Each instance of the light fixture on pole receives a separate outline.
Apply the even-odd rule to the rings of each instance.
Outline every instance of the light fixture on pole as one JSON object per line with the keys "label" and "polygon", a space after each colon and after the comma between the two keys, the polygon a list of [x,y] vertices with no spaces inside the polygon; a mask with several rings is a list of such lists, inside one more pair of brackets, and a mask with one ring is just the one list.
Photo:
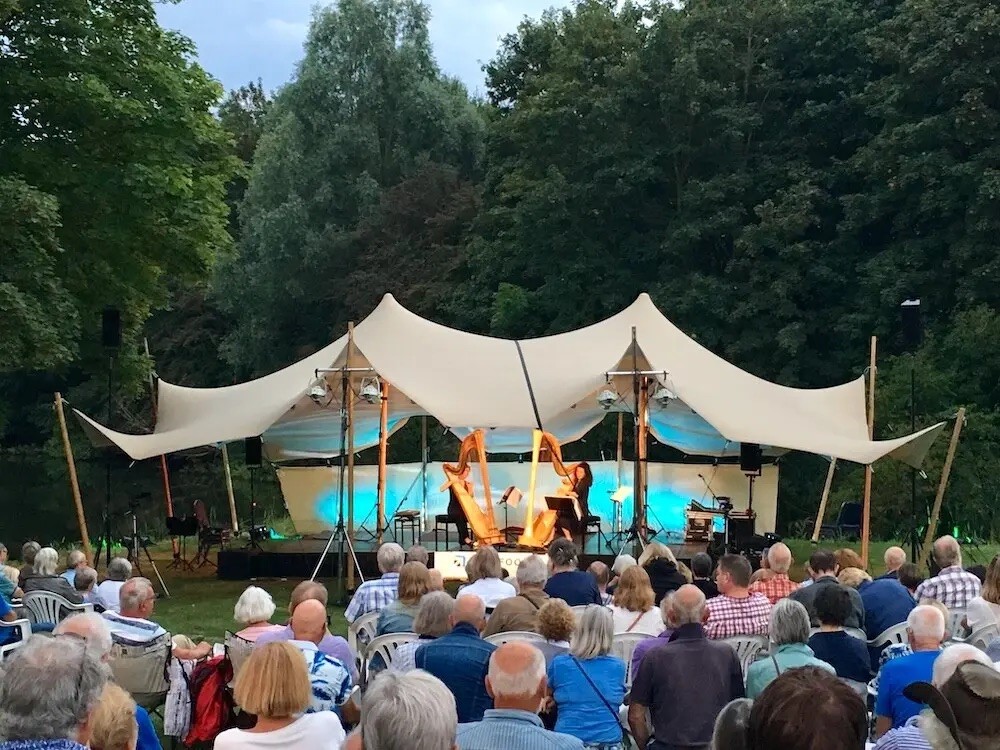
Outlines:
{"label": "light fixture on pole", "polygon": [[318,406],[323,407],[329,405],[329,390],[325,378],[321,376],[317,376],[312,382],[307,392],[308,397]]}
{"label": "light fixture on pole", "polygon": [[665,408],[669,406],[669,404],[677,398],[676,394],[671,390],[665,386],[659,385],[652,395],[652,400],[656,402],[660,407]]}
{"label": "light fixture on pole", "polygon": [[359,395],[367,404],[374,405],[380,402],[382,397],[380,384],[377,377],[366,378],[362,383]]}
{"label": "light fixture on pole", "polygon": [[603,389],[597,396],[597,403],[606,411],[610,410],[620,399],[619,394],[612,389],[608,383],[609,387]]}

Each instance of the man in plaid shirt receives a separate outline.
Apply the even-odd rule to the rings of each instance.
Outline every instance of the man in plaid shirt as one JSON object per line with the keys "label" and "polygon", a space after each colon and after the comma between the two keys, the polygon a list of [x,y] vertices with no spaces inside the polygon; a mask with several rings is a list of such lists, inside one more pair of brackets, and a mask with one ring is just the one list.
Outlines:
{"label": "man in plaid shirt", "polygon": [[705,625],[706,636],[711,639],[722,639],[740,635],[764,635],[768,633],[771,604],[763,594],[749,592],[752,570],[749,562],[741,555],[727,554],[719,560],[716,579],[720,595],[706,602],[705,606],[708,618]]}
{"label": "man in plaid shirt", "polygon": [[963,569],[960,545],[953,536],[947,535],[936,540],[933,545],[933,552],[935,560],[941,569],[938,575],[923,582],[916,588],[915,597],[918,602],[925,598],[933,599],[945,605],[949,610],[966,608],[970,600],[980,595],[981,583],[977,577]]}
{"label": "man in plaid shirt", "polygon": [[382,574],[381,578],[366,581],[358,587],[345,613],[346,620],[351,623],[367,613],[380,611],[397,599],[398,589],[399,570],[405,562],[405,552],[400,545],[393,543],[386,543],[379,547],[377,554],[377,564]]}
{"label": "man in plaid shirt", "polygon": [[772,572],[770,576],[753,583],[749,589],[750,593],[760,593],[767,597],[772,606],[799,588],[799,584],[790,580],[788,575],[793,559],[790,549],[783,543],[777,543],[769,548],[767,555],[768,564]]}

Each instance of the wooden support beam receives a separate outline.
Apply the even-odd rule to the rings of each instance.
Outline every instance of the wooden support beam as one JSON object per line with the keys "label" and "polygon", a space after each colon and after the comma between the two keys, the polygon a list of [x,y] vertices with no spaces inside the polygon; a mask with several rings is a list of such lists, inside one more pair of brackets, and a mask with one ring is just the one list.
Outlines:
{"label": "wooden support beam", "polygon": [[952,436],[946,456],[930,519],[921,551],[918,566],[922,570],[926,564],[936,530],[944,497],[959,439],[965,420],[965,408],[963,407],[958,410]]}

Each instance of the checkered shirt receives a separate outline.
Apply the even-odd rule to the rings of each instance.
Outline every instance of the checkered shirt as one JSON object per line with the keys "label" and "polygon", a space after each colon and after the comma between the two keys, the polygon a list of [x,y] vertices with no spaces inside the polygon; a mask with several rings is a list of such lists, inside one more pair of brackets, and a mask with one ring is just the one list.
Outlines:
{"label": "checkered shirt", "polygon": [[750,593],[759,593],[764,595],[769,601],[773,605],[782,599],[787,597],[799,588],[799,584],[790,580],[786,573],[775,573],[769,578],[758,581],[752,584],[749,589]]}
{"label": "checkered shirt", "polygon": [[397,599],[399,574],[395,572],[384,573],[381,578],[367,581],[361,584],[356,591],[345,613],[348,622],[353,622],[361,616],[371,612],[378,612]]}
{"label": "checkered shirt", "polygon": [[977,577],[956,565],[944,569],[936,576],[921,583],[915,593],[915,597],[918,602],[924,598],[929,598],[944,604],[949,610],[956,609],[965,609],[968,605],[969,601],[979,595],[981,590],[981,583]]}
{"label": "checkered shirt", "polygon": [[705,606],[708,613],[708,620],[705,626],[706,636],[711,639],[721,639],[743,635],[767,635],[769,630],[769,619],[771,611],[771,604],[763,594],[751,593],[747,598],[735,598],[722,594],[707,601]]}

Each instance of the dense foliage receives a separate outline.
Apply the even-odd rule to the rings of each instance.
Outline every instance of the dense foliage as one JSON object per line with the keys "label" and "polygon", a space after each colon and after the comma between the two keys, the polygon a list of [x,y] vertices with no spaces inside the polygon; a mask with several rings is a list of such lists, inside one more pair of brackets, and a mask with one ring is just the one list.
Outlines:
{"label": "dense foliage", "polygon": [[[916,387],[916,425],[925,426],[966,406],[970,412],[950,490],[946,523],[983,536],[998,536],[1000,389],[1000,262],[992,243],[1000,233],[1000,83],[1000,12],[987,0],[688,0],[684,3],[584,0],[521,23],[486,66],[486,100],[476,101],[437,68],[428,38],[428,9],[416,0],[343,0],[317,9],[296,76],[270,98],[257,82],[233,92],[211,113],[218,94],[187,41],[158,29],[149,2],[0,0],[0,103],[10,115],[0,126],[0,212],[15,219],[0,225],[0,370],[7,385],[0,397],[0,435],[7,446],[30,451],[50,437],[51,418],[41,405],[58,386],[91,407],[99,397],[94,320],[105,303],[124,307],[132,336],[147,335],[159,373],[173,382],[211,386],[272,370],[323,344],[391,292],[414,311],[454,326],[499,335],[534,335],[575,328],[617,311],[645,290],[678,325],[718,353],[755,374],[793,386],[820,387],[858,377],[866,365],[869,336],[879,336],[877,435],[885,437],[909,430],[911,369]],[[820,457],[784,458],[779,523],[785,529],[814,512],[827,465]],[[910,525],[909,472],[886,461],[875,474],[875,533],[904,534]],[[927,336],[917,352],[904,351],[898,305],[908,297],[921,297]],[[932,497],[947,440],[941,439],[918,483],[920,508]],[[149,423],[148,407],[123,396],[114,421],[133,430]],[[861,470],[843,467],[832,504],[859,496]],[[119,374],[135,397],[144,381],[141,357]]]}

